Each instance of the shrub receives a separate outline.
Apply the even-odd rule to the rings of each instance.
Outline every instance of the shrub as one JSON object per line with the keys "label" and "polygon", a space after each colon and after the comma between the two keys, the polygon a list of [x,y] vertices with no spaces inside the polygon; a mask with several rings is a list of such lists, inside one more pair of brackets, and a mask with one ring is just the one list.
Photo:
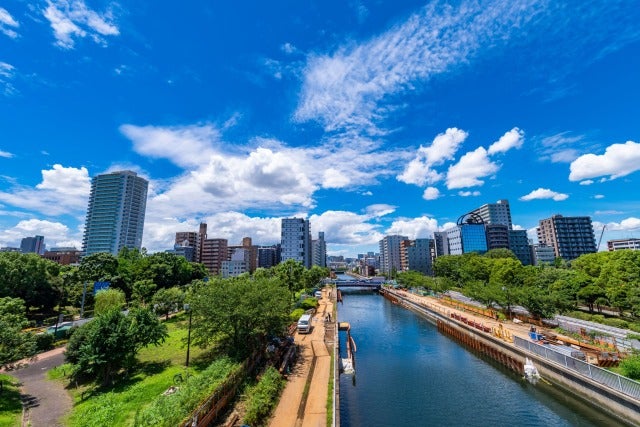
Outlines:
{"label": "shrub", "polygon": [[47,351],[53,348],[55,340],[55,338],[53,334],[46,333],[42,333],[35,336],[36,340],[36,348],[38,352],[42,352]]}
{"label": "shrub", "polygon": [[623,375],[629,378],[636,380],[640,380],[640,356],[630,356],[622,361],[620,364],[620,368]]}
{"label": "shrub", "polygon": [[319,305],[317,299],[313,298],[306,298],[301,304],[301,306],[303,310],[307,310],[315,308]]}
{"label": "shrub", "polygon": [[252,426],[262,425],[263,421],[270,415],[277,402],[285,383],[284,380],[275,368],[269,367],[264,373],[259,382],[249,390],[247,400],[247,410],[245,416],[245,423]]}
{"label": "shrub", "polygon": [[289,316],[291,321],[294,322],[298,321],[300,317],[304,314],[304,309],[300,308],[296,308]]}
{"label": "shrub", "polygon": [[628,329],[630,323],[626,321],[626,320],[614,318],[608,318],[603,320],[602,324],[606,325],[623,329]]}

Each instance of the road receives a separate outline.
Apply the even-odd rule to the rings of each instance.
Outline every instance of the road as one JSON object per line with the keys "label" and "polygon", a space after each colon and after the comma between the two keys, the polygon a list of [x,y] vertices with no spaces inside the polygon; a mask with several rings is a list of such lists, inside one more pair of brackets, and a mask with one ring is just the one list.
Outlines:
{"label": "road", "polygon": [[38,355],[35,360],[25,361],[26,366],[8,373],[21,381],[21,396],[26,413],[23,419],[23,426],[44,427],[63,426],[59,419],[72,409],[72,399],[64,388],[61,383],[47,380],[46,375],[47,371],[64,363],[63,347]]}

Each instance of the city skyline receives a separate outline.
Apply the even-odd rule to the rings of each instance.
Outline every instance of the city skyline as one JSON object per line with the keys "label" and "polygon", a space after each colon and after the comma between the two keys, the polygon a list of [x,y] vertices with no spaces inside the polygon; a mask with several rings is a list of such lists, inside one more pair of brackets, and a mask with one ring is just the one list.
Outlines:
{"label": "city skyline", "polygon": [[640,169],[640,139],[636,105],[640,92],[640,32],[637,26],[640,10],[629,1],[567,1],[455,2],[336,2],[217,4],[186,3],[177,9],[166,3],[123,5],[111,1],[47,0],[28,4],[11,0],[0,7],[0,246],[19,246],[23,237],[43,235],[48,247],[74,246],[80,249],[92,177],[118,170],[132,170],[150,182],[142,246],[153,252],[172,248],[176,232],[198,229],[199,222],[207,222],[210,236],[236,242],[249,235],[258,246],[279,243],[281,218],[308,218],[314,231],[324,231],[329,255],[351,256],[377,250],[379,240],[390,234],[424,239],[455,224],[458,217],[488,203],[509,199],[514,228],[527,230],[532,239],[539,220],[555,215],[592,217],[596,238],[606,224],[603,241],[640,236],[640,202],[636,196]]}

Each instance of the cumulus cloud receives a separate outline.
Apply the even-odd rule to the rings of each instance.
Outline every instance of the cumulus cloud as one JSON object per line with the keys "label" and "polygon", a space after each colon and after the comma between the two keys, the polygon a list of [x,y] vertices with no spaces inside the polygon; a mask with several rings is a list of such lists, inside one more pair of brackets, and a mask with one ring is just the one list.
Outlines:
{"label": "cumulus cloud", "polygon": [[434,187],[427,187],[424,191],[422,196],[424,200],[433,200],[438,199],[441,195],[439,189]]}
{"label": "cumulus cloud", "polygon": [[507,132],[497,141],[490,145],[488,150],[488,154],[491,155],[498,153],[502,153],[507,151],[513,148],[517,149],[521,147],[524,141],[524,132],[515,126],[514,128]]}
{"label": "cumulus cloud", "polygon": [[4,34],[9,37],[14,39],[18,37],[18,33],[14,30],[19,28],[19,24],[6,9],[0,7],[0,32]]}
{"label": "cumulus cloud", "polygon": [[514,34],[518,33],[535,14],[531,13],[537,2],[530,0],[487,3],[464,2],[456,7],[433,2],[386,32],[362,44],[343,46],[331,55],[310,55],[305,68],[300,99],[294,116],[297,121],[315,120],[321,123],[326,131],[342,131],[352,128],[372,136],[384,132],[378,125],[394,107],[389,105],[390,95],[414,89],[417,83],[426,81],[433,77],[466,63],[488,44],[494,45],[504,43]]}
{"label": "cumulus cloud", "polygon": [[386,235],[403,235],[412,240],[418,238],[430,238],[433,236],[433,232],[439,230],[437,220],[426,216],[420,216],[422,217],[407,219],[399,219],[393,222],[389,228],[385,232]]}
{"label": "cumulus cloud", "polygon": [[[629,217],[618,222],[612,222],[606,223],[606,231],[635,231],[640,229],[640,218],[633,217]],[[600,222],[594,221],[593,223],[594,229],[601,229],[605,224]]]}
{"label": "cumulus cloud", "polygon": [[462,197],[479,196],[481,193],[478,191],[460,191],[459,190],[458,195]]}
{"label": "cumulus cloud", "polygon": [[328,244],[337,245],[376,245],[384,236],[378,229],[378,225],[370,221],[381,213],[377,209],[373,209],[371,213],[363,214],[359,214],[347,211],[326,211],[321,214],[314,214],[309,217],[313,234],[323,230],[328,240]]}
{"label": "cumulus cloud", "polygon": [[459,147],[468,137],[468,133],[457,128],[448,128],[445,132],[437,135],[429,146],[425,147],[421,145],[417,151],[415,158],[407,164],[402,174],[398,175],[397,179],[408,184],[413,184],[421,186],[427,183],[432,184],[441,180],[444,176],[431,168],[441,164],[447,160],[452,160]]}
{"label": "cumulus cloud", "polygon": [[579,183],[579,185],[587,186],[590,185],[591,185],[595,182],[592,180],[584,180]]}
{"label": "cumulus cloud", "polygon": [[0,150],[0,157],[9,158],[11,158],[15,156],[11,153],[6,151]]}
{"label": "cumulus cloud", "polygon": [[487,152],[484,147],[479,147],[475,150],[467,153],[461,157],[458,163],[449,167],[446,180],[448,189],[456,189],[483,185],[485,183],[480,178],[486,177],[495,174],[499,169],[498,165],[490,160]]}
{"label": "cumulus cloud", "polygon": [[0,231],[0,246],[7,246],[18,247],[22,238],[31,236],[40,235],[45,237],[45,243],[48,249],[61,246],[71,246],[81,249],[81,236],[77,231],[73,232],[65,225],[61,223],[37,219],[20,220],[15,226]]}
{"label": "cumulus cloud", "polygon": [[624,144],[616,143],[607,147],[604,154],[600,155],[592,154],[586,154],[579,157],[571,163],[569,181],[579,181],[592,178],[608,176],[610,180],[626,176],[640,169],[640,144],[632,141],[628,141]]}
{"label": "cumulus cloud", "polygon": [[384,204],[374,204],[366,207],[365,211],[369,218],[376,218],[391,214],[396,211],[397,207],[392,205]]}
{"label": "cumulus cloud", "polygon": [[549,189],[539,188],[526,195],[519,198],[519,200],[525,201],[529,201],[539,199],[552,199],[555,201],[561,201],[566,200],[569,196],[566,194],[556,192]]}
{"label": "cumulus cloud", "polygon": [[90,179],[86,168],[65,167],[56,163],[51,170],[42,170],[42,181],[33,188],[17,185],[7,191],[0,192],[0,202],[46,215],[78,214],[86,211],[90,188]]}
{"label": "cumulus cloud", "polygon": [[100,13],[93,10],[88,7],[83,0],[46,0],[47,6],[43,13],[44,17],[48,20],[54,32],[54,36],[56,39],[56,45],[65,49],[73,49],[77,38],[89,37],[95,42],[102,45],[106,45],[106,36],[115,36],[119,35],[119,30],[114,21],[114,17],[111,10]]}

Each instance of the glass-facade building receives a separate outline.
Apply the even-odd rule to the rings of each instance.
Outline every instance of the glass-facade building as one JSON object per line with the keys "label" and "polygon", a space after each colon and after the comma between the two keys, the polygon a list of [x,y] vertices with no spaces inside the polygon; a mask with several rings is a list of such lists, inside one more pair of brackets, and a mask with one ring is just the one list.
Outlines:
{"label": "glass-facade building", "polygon": [[487,251],[487,242],[484,224],[466,224],[458,225],[446,231],[449,245],[449,253],[452,255],[458,255],[473,252],[483,253]]}
{"label": "glass-facade building", "polygon": [[83,241],[83,256],[104,252],[116,255],[124,247],[132,249],[141,249],[147,198],[148,181],[140,177],[133,171],[119,171],[95,176],[92,180],[91,190],[85,225]]}

